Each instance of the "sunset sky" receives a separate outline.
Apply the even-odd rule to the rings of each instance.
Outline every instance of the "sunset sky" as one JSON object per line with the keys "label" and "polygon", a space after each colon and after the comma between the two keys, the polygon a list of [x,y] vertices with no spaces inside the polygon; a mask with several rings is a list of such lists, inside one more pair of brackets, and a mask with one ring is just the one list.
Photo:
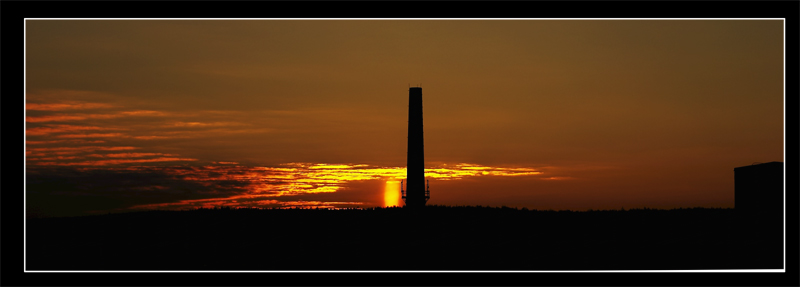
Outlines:
{"label": "sunset sky", "polygon": [[26,211],[29,216],[58,216],[155,209],[184,209],[220,206],[275,207],[369,207],[399,205],[400,181],[405,178],[409,86],[422,86],[426,173],[432,196],[428,204],[502,206],[536,209],[574,210],[634,208],[734,207],[733,167],[784,160],[784,21],[778,20],[26,20],[25,123]]}

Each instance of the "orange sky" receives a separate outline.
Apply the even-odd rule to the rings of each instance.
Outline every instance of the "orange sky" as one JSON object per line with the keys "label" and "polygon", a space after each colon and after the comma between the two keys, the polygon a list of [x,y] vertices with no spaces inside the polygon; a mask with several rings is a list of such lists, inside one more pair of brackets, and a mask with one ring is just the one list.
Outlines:
{"label": "orange sky", "polygon": [[783,161],[783,20],[338,20],[213,20],[26,20],[26,182],[29,213],[61,215],[95,211],[223,205],[256,206],[383,206],[405,169],[408,86],[423,86],[426,167],[430,169],[431,204],[508,206],[544,209],[589,209],[707,207],[733,207],[733,168],[758,162]]}

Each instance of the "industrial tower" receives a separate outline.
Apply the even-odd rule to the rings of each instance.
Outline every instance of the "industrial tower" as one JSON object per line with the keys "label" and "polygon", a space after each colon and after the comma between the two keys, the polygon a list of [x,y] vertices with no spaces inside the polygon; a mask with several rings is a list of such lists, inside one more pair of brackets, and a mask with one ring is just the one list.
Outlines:
{"label": "industrial tower", "polygon": [[423,131],[422,102],[422,87],[411,87],[409,90],[409,103],[408,136],[407,169],[406,185],[405,189],[401,186],[402,199],[404,200],[406,207],[413,208],[423,208],[430,197],[430,192],[426,185],[424,170],[424,154]]}

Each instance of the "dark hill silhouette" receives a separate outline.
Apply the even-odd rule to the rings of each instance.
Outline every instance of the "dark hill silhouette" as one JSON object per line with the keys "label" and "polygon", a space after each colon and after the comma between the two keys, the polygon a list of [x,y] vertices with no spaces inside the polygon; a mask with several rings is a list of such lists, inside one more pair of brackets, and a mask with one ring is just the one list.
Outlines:
{"label": "dark hill silhouette", "polygon": [[418,210],[399,208],[377,208],[358,210],[203,209],[188,211],[153,211],[78,217],[29,219],[27,223],[27,270],[613,270],[714,269],[781,269],[783,262],[782,234],[771,232],[758,222],[739,216],[731,209],[698,208],[665,210],[645,209],[573,212],[461,206],[428,206]]}

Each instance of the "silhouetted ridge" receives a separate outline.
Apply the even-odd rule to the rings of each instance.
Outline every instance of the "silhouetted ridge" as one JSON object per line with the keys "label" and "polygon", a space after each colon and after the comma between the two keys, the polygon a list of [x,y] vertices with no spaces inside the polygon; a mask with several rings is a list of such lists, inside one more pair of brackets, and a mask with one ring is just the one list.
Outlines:
{"label": "silhouetted ridge", "polygon": [[[65,218],[28,219],[28,270],[404,270],[494,270],[675,269],[782,268],[782,244],[773,245],[775,238],[763,237],[758,223],[740,217],[731,209],[692,208],[667,210],[647,209],[588,211],[579,212],[470,206],[433,206],[417,209],[395,208],[377,208],[342,210],[288,209],[202,209],[186,211],[152,211]],[[409,266],[401,258],[417,255],[421,259],[417,265]],[[417,218],[425,218],[424,224],[408,227],[404,223]]]}

